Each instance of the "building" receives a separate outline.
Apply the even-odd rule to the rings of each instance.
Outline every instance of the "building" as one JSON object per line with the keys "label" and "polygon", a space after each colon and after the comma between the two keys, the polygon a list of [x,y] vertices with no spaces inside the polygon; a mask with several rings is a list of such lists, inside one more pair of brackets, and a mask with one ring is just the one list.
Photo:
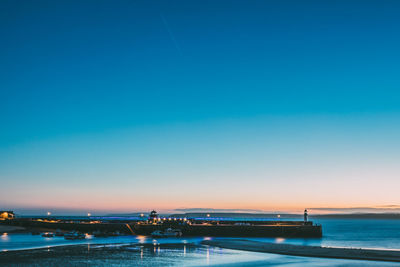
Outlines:
{"label": "building", "polygon": [[13,219],[15,218],[15,215],[13,211],[1,211],[0,209],[0,220]]}
{"label": "building", "polygon": [[158,217],[158,215],[156,211],[154,210],[153,209],[150,213],[149,218],[148,216],[148,221],[153,222],[157,221]]}

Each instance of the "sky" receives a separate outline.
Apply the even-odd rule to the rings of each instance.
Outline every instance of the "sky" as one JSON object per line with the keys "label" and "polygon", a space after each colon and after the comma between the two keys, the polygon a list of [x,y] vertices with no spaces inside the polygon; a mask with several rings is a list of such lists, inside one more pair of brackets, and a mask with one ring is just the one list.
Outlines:
{"label": "sky", "polygon": [[299,212],[305,208],[333,210],[357,207],[375,208],[400,205],[400,74],[400,1],[198,1],[23,1],[2,0],[0,5],[0,208],[21,212],[91,213],[147,211],[151,209],[170,211],[189,209],[226,209]]}

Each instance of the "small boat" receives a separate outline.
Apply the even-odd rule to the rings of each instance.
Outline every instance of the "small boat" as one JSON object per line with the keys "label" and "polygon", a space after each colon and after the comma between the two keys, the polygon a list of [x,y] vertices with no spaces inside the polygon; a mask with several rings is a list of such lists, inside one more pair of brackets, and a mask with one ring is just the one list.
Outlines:
{"label": "small boat", "polygon": [[152,232],[151,235],[152,237],[156,238],[160,237],[164,237],[164,235],[163,231],[159,230],[156,230]]}
{"label": "small boat", "polygon": [[120,234],[120,232],[118,231],[114,231],[116,232],[112,232],[108,233],[108,236],[119,236]]}
{"label": "small boat", "polygon": [[99,237],[97,238],[101,237],[106,238],[104,237],[108,237],[110,236],[106,233],[97,233],[93,235],[95,236],[93,237]]}
{"label": "small boat", "polygon": [[96,231],[93,233],[94,237],[110,237],[119,236],[121,235],[119,231],[111,232],[106,232]]}
{"label": "small boat", "polygon": [[109,232],[95,231],[94,233],[93,231],[93,236],[96,237],[109,237],[113,235]]}
{"label": "small boat", "polygon": [[75,240],[84,239],[87,237],[84,234],[76,232],[70,232],[65,234],[64,235],[64,239],[69,240]]}
{"label": "small boat", "polygon": [[45,232],[47,233],[43,233],[42,236],[43,237],[49,238],[54,237],[54,233],[50,232]]}
{"label": "small boat", "polygon": [[61,230],[57,230],[55,233],[55,236],[61,237],[59,236],[64,236],[64,234]]}
{"label": "small boat", "polygon": [[173,229],[169,228],[164,231],[158,230],[157,230],[151,233],[151,236],[157,238],[155,237],[161,238],[174,237],[178,237],[182,236],[182,234],[181,230],[177,229]]}

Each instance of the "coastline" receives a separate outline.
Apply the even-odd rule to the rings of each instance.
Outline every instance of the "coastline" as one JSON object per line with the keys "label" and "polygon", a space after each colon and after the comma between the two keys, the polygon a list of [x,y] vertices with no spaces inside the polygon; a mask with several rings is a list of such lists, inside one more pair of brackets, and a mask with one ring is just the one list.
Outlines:
{"label": "coastline", "polygon": [[[132,257],[139,259],[143,256],[143,250],[152,251],[155,246],[152,244],[140,244],[136,243],[128,244],[109,244],[106,243],[102,244],[95,244],[63,245],[44,248],[27,249],[4,251],[0,252],[0,266],[9,266],[29,266],[33,265],[38,266],[78,266],[85,262],[90,262],[89,266],[105,266],[132,262]],[[191,244],[161,244],[156,247],[175,249],[185,246],[188,249],[196,246]]]}
{"label": "coastline", "polygon": [[[311,266],[319,266],[327,260],[334,266],[351,265],[353,260],[338,258],[324,259],[319,256],[297,257],[287,256],[289,254],[279,255],[283,253],[262,253],[263,251],[256,251],[247,244],[247,248],[221,248],[216,249],[211,246],[206,244],[208,241],[201,243],[144,243],[118,243],[110,244],[106,243],[71,245],[64,245],[33,249],[26,249],[0,252],[0,266],[19,266],[23,267],[28,266],[97,266],[136,266],[140,265],[147,266],[183,266],[187,265],[194,266],[265,266],[272,263],[278,265],[282,264],[288,261],[304,266],[304,264]],[[370,266],[397,266],[394,261],[375,261],[371,261]],[[356,259],[355,263],[359,260],[366,260],[364,259]],[[242,242],[247,240],[236,240]],[[361,261],[357,264],[363,264]]]}
{"label": "coastline", "polygon": [[324,258],[343,259],[362,260],[377,261],[400,262],[400,252],[391,250],[373,249],[349,248],[326,247],[297,245],[287,244],[280,244],[263,242],[246,240],[228,240],[225,239],[221,240],[206,240],[201,242],[201,244],[223,248],[256,252],[260,252],[277,254],[295,256],[311,257]]}

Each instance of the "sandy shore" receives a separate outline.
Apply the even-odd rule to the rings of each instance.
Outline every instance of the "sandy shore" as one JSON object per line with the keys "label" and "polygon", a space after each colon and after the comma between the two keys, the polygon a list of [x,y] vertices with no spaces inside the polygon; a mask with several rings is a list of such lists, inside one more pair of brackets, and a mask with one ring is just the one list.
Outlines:
{"label": "sandy shore", "polygon": [[400,251],[366,249],[344,248],[321,247],[317,246],[308,246],[284,244],[279,244],[262,242],[245,240],[207,240],[202,242],[202,244],[224,248],[258,252],[272,253],[279,254],[296,256],[317,257],[325,258],[348,259],[383,261],[400,262]]}
{"label": "sandy shore", "polygon": [[172,254],[182,252],[184,245],[187,252],[196,250],[199,247],[189,244],[160,244],[156,246],[152,244],[84,244],[82,245],[77,245],[57,246],[46,248],[11,251],[0,251],[0,266],[10,266],[27,267],[34,266],[38,267],[59,266],[80,266],[84,267],[91,266],[101,267],[118,266],[172,266],[175,261],[174,257],[166,257],[158,257],[159,248],[165,251],[172,251]]}

